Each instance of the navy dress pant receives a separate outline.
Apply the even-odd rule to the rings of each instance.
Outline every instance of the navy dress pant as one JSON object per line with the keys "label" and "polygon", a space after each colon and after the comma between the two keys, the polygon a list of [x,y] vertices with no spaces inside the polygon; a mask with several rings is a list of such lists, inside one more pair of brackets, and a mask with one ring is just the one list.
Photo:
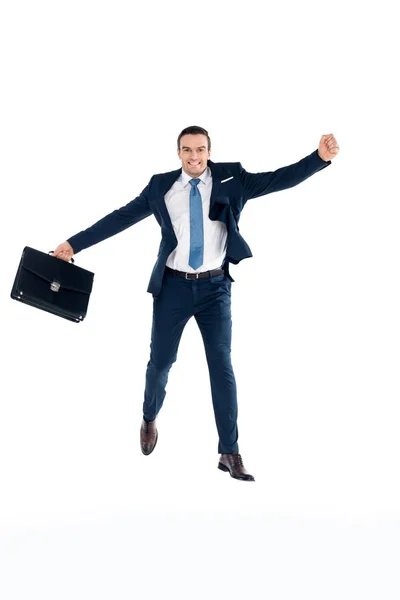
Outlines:
{"label": "navy dress pant", "polygon": [[232,331],[231,310],[231,280],[224,274],[196,280],[185,279],[166,269],[160,294],[153,298],[153,317],[150,350],[150,359],[147,365],[143,409],[144,419],[149,420],[155,419],[163,404],[170,368],[177,358],[178,347],[185,325],[191,317],[195,318],[201,333],[205,350],[209,373],[214,414],[219,438],[218,453],[238,452],[237,401],[236,384],[231,362],[231,335]]}

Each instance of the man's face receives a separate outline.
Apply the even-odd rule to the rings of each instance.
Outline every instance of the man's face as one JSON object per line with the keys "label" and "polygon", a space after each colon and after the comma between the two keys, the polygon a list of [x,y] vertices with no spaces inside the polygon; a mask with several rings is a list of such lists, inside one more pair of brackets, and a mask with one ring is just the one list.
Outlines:
{"label": "man's face", "polygon": [[210,156],[210,152],[208,150],[208,140],[206,135],[202,134],[188,134],[181,137],[180,144],[180,148],[178,151],[178,155],[181,160],[183,170],[194,179],[203,173],[207,167],[207,161]]}

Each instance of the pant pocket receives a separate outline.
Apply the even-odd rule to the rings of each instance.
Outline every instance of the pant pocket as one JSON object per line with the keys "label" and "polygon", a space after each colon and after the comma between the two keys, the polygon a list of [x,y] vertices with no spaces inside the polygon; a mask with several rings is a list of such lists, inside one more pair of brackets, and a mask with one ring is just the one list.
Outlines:
{"label": "pant pocket", "polygon": [[210,279],[211,284],[215,285],[220,284],[226,279],[224,272],[223,274],[212,277]]}

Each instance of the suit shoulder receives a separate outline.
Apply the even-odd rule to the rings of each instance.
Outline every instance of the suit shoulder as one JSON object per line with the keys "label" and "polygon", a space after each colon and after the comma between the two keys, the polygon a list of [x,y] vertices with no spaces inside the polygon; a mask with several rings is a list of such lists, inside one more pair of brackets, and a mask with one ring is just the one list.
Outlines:
{"label": "suit shoulder", "polygon": [[167,176],[178,175],[181,171],[181,169],[176,169],[178,170],[173,170],[161,173],[157,173],[153,175],[153,178],[161,178]]}
{"label": "suit shoulder", "polygon": [[240,174],[242,167],[240,162],[216,162],[218,163],[214,163],[214,168],[221,172],[221,173],[226,172],[233,174],[236,173]]}
{"label": "suit shoulder", "polygon": [[240,163],[239,161],[235,162],[218,162],[214,164],[220,167],[226,167],[228,168],[237,167],[241,164]]}

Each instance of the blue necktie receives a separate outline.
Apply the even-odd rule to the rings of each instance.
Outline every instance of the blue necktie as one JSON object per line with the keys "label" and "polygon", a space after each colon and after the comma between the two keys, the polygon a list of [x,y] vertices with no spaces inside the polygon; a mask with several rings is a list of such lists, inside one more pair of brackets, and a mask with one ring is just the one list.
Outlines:
{"label": "blue necktie", "polygon": [[188,264],[195,270],[203,264],[204,239],[203,232],[203,222],[202,199],[197,186],[201,179],[195,178],[188,181],[191,185],[190,196],[190,251]]}

